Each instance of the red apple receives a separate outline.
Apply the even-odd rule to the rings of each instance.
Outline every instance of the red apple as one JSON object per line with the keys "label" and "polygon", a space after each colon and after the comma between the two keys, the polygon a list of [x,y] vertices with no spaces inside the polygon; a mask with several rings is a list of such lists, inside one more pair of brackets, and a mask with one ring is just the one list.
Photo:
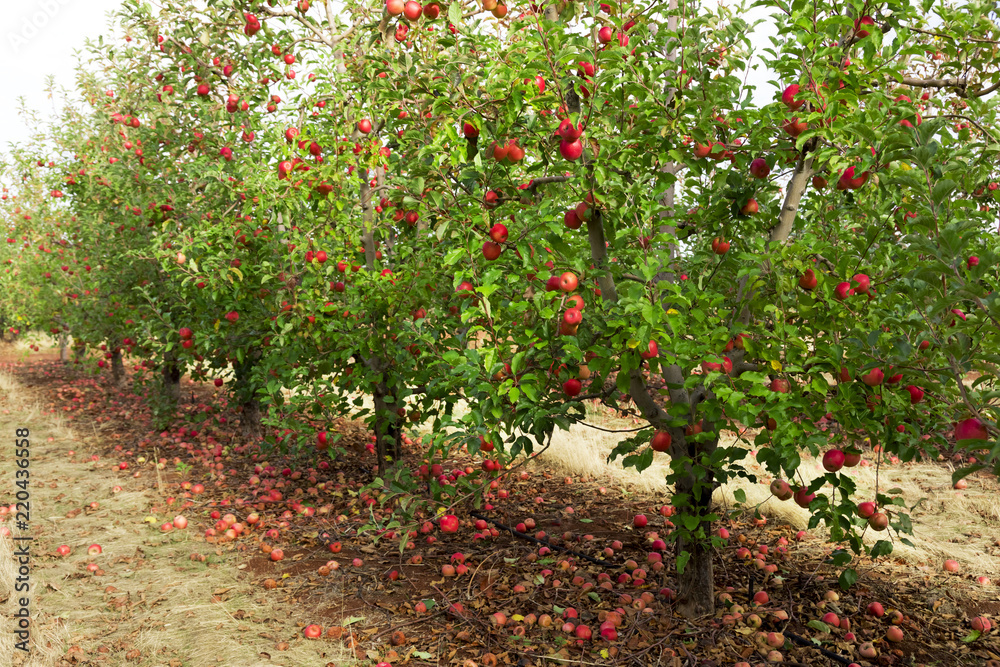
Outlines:
{"label": "red apple", "polygon": [[800,90],[800,86],[797,84],[791,84],[785,88],[782,94],[782,102],[791,110],[795,110],[799,108],[804,104],[804,100],[796,99],[796,97]]}
{"label": "red apple", "polygon": [[855,292],[864,294],[868,293],[870,285],[870,278],[865,274],[859,274],[854,275],[852,278],[852,286]]}
{"label": "red apple", "polygon": [[414,0],[410,0],[404,4],[404,16],[411,21],[416,21],[421,16],[423,9],[420,3],[414,1]]}
{"label": "red apple", "polygon": [[775,479],[770,485],[770,490],[772,494],[780,500],[784,501],[792,498],[793,492],[789,484],[785,480]]}
{"label": "red apple", "polygon": [[508,228],[504,225],[497,222],[490,230],[489,234],[495,243],[503,243],[507,241],[508,237]]}
{"label": "red apple", "polygon": [[570,292],[576,289],[578,285],[578,278],[573,272],[564,272],[559,279],[559,289],[565,292]]}
{"label": "red apple", "polygon": [[882,384],[884,377],[884,372],[879,368],[877,367],[872,369],[869,373],[861,376],[862,382],[869,387],[873,387]]}
{"label": "red apple", "polygon": [[758,157],[751,162],[749,170],[752,176],[758,179],[765,179],[769,174],[770,168],[764,158]]}
{"label": "red apple", "polygon": [[845,456],[843,451],[838,449],[833,449],[828,451],[824,454],[822,462],[824,469],[830,472],[837,472],[843,467],[845,460]]}
{"label": "red apple", "polygon": [[572,161],[578,160],[582,156],[583,150],[583,144],[579,139],[571,141],[564,140],[559,143],[559,150],[560,154],[564,159]]}
{"label": "red apple", "polygon": [[439,525],[442,532],[449,533],[456,533],[459,527],[459,521],[456,515],[443,515],[439,521]]}
{"label": "red apple", "polygon": [[836,285],[834,292],[834,297],[836,300],[843,301],[849,296],[854,294],[854,290],[850,288],[850,283],[846,282],[841,282]]}
{"label": "red apple", "polygon": [[490,261],[495,260],[501,255],[502,247],[497,243],[490,241],[483,242],[482,253],[485,258]]}
{"label": "red apple", "polygon": [[652,438],[651,445],[652,449],[657,452],[667,452],[672,442],[672,437],[668,431],[657,431]]}
{"label": "red apple", "polygon": [[984,423],[976,418],[969,418],[958,423],[955,428],[954,436],[957,441],[966,440],[984,440],[988,439],[988,432]]}
{"label": "red apple", "polygon": [[872,17],[865,15],[856,20],[855,25],[856,37],[860,39],[869,36],[869,31],[864,29],[860,29],[861,26],[874,26],[875,24]]}
{"label": "red apple", "polygon": [[794,502],[800,506],[807,509],[812,501],[816,497],[814,493],[809,493],[805,487],[799,487],[794,494]]}

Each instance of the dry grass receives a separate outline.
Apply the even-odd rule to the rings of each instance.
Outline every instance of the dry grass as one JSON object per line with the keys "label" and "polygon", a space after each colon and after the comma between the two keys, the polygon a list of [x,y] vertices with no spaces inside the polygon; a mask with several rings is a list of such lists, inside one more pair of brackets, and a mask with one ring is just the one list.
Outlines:
{"label": "dry grass", "polygon": [[[963,491],[953,491],[951,480],[952,467],[945,464],[918,463],[874,466],[845,469],[858,486],[858,498],[874,498],[877,474],[881,492],[898,487],[908,508],[916,506],[910,513],[915,533],[909,537],[915,547],[909,547],[894,539],[894,554],[916,564],[928,564],[937,569],[944,558],[957,559],[967,572],[995,576],[1000,572],[1000,560],[990,553],[990,545],[1000,537],[1000,498],[996,479],[983,475],[968,477],[969,488]],[[665,455],[658,455],[652,466],[640,474],[620,466],[620,460],[609,464],[607,457],[622,436],[575,424],[569,431],[558,431],[537,465],[569,475],[582,475],[601,480],[621,493],[648,497],[652,506],[668,502],[670,492],[665,483],[670,461]],[[740,487],[746,494],[748,507],[756,507],[770,519],[785,522],[798,529],[807,528],[809,513],[790,501],[782,502],[771,496],[768,486],[771,479],[749,454],[742,463],[762,481],[755,486],[739,479],[716,490],[715,502],[731,508],[734,503],[733,492]],[[798,469],[807,483],[824,473],[819,460],[807,458]],[[606,418],[592,422],[610,428],[633,428],[634,422]],[[875,534],[869,530],[864,537],[871,544],[878,538],[886,539],[887,533]],[[724,433],[722,445],[732,445],[737,441],[733,433]]]}
{"label": "dry grass", "polygon": [[[266,597],[239,579],[241,554],[234,551],[223,552],[201,540],[194,513],[190,529],[162,535],[155,526],[173,517],[160,511],[153,527],[142,521],[161,500],[139,480],[113,473],[102,461],[94,465],[77,462],[96,451],[96,444],[80,437],[55,415],[42,414],[37,405],[19,401],[20,389],[10,376],[0,371],[0,431],[7,433],[24,426],[31,428],[31,525],[28,532],[34,537],[30,596],[32,619],[31,653],[23,655],[13,647],[12,617],[18,595],[10,595],[16,573],[10,538],[0,538],[0,598],[4,598],[0,653],[10,665],[40,666],[57,665],[72,646],[79,646],[91,660],[99,658],[107,665],[161,666],[178,659],[186,667],[229,665],[247,666],[353,664],[350,654],[340,642],[304,640],[299,626],[313,620],[296,618],[271,594]],[[0,494],[9,499],[14,489],[14,462],[7,456],[0,461]],[[101,506],[67,519],[66,513],[95,501]],[[71,555],[63,559],[54,553],[59,543],[73,547]],[[102,576],[91,575],[84,567],[93,561],[106,571]],[[101,556],[89,557],[86,548],[94,542],[104,547]],[[189,560],[194,551],[208,556],[205,564]],[[75,463],[67,463],[69,449],[76,449]],[[278,641],[289,642],[288,650],[276,651]],[[110,493],[115,484],[125,487],[123,493]]]}

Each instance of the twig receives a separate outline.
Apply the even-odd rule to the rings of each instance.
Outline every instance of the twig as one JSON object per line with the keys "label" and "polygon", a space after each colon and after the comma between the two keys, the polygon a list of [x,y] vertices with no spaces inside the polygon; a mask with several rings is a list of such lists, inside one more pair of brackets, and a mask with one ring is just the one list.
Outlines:
{"label": "twig", "polygon": [[[850,665],[853,661],[839,654],[828,650],[820,646],[817,646],[812,642],[794,633],[784,630],[783,634],[791,639],[796,643],[802,646],[809,647],[817,650],[823,655],[843,665]],[[784,663],[787,664],[800,664],[798,663]]]}
{"label": "twig", "polygon": [[491,523],[501,530],[507,531],[518,537],[553,549],[557,549],[571,554],[603,567],[616,570],[620,569],[624,566],[611,563],[602,559],[598,559],[563,546],[553,544],[545,540],[541,540],[514,529],[496,520],[480,513],[474,510],[470,510],[469,514],[474,517]]}

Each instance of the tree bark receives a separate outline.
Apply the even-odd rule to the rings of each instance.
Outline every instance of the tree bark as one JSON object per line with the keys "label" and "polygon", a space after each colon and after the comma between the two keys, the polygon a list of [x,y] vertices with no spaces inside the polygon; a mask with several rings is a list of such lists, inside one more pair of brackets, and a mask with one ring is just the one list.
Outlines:
{"label": "tree bark", "polygon": [[114,385],[120,387],[124,385],[126,381],[126,376],[122,353],[120,348],[115,348],[112,353],[111,362],[112,378]]}
{"label": "tree bark", "polygon": [[401,457],[401,430],[395,405],[388,404],[385,400],[389,393],[385,384],[381,382],[376,388],[374,394],[375,412],[376,449],[378,461],[378,476],[384,475],[387,468],[387,462],[397,462]]}
{"label": "tree bark", "polygon": [[171,405],[176,406],[180,400],[180,385],[181,371],[174,354],[167,353],[161,372],[163,387],[163,396]]}
{"label": "tree bark", "polygon": [[243,438],[254,440],[261,438],[263,434],[263,429],[260,404],[256,397],[241,403],[240,431]]}
{"label": "tree bark", "polygon": [[58,337],[59,345],[59,358],[60,362],[66,364],[69,360],[69,354],[67,336],[64,332],[61,332]]}
{"label": "tree bark", "polygon": [[250,352],[244,359],[243,363],[237,363],[233,365],[235,380],[235,394],[239,401],[240,411],[240,431],[242,437],[252,440],[259,440],[263,435],[263,427],[260,403],[256,395],[256,387],[252,381],[253,370],[262,357],[261,350],[257,349]]}

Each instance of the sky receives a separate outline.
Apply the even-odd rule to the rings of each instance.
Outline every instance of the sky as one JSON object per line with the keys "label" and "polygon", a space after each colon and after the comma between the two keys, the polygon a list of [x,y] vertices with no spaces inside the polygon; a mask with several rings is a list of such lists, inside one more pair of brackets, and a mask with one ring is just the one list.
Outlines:
{"label": "sky", "polygon": [[[54,112],[53,102],[45,92],[47,78],[54,77],[56,85],[72,90],[75,82],[76,50],[82,49],[86,40],[109,34],[109,13],[117,9],[122,0],[24,0],[5,7],[5,20],[0,32],[0,62],[9,65],[0,69],[0,139],[0,153],[5,153],[10,142],[26,142],[30,135],[30,130],[19,113],[19,98],[24,98],[27,107],[47,117]],[[772,100],[774,92],[766,83],[768,76],[760,71],[750,74],[750,82],[761,88],[755,96],[755,102],[766,103]],[[773,23],[755,34],[755,42],[761,46],[769,45],[765,35],[774,33]]]}
{"label": "sky", "polygon": [[108,13],[118,8],[122,0],[23,0],[15,3],[4,3],[5,18],[0,29],[0,64],[0,91],[4,91],[0,103],[0,152],[6,152],[9,142],[24,142],[30,133],[23,118],[18,114],[18,98],[23,97],[28,107],[48,116],[54,109],[45,92],[47,77],[54,76],[57,84],[72,89],[75,81],[76,58],[73,51],[82,48],[86,39],[108,33]]}

